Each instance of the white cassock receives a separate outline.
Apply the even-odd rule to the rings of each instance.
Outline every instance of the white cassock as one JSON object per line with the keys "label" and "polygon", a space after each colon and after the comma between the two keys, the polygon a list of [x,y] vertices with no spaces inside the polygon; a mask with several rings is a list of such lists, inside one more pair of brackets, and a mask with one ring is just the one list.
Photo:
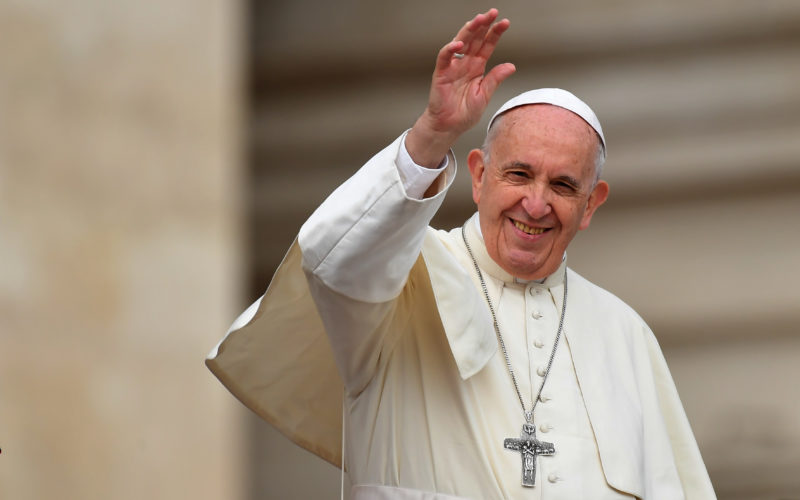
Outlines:
{"label": "white cassock", "polygon": [[646,323],[622,301],[563,266],[541,283],[515,280],[488,256],[475,217],[465,223],[467,239],[481,267],[527,410],[538,389],[554,343],[560,315],[566,270],[568,293],[563,335],[534,416],[538,440],[554,443],[556,454],[536,458],[535,488],[521,486],[522,454],[503,448],[504,439],[520,437],[524,416],[493,329],[489,310],[459,228],[446,233],[427,227],[455,174],[455,160],[450,155],[437,195],[419,201],[406,193],[416,181],[398,173],[398,154],[406,155],[401,137],[374,157],[324,202],[304,225],[265,295],[240,316],[206,361],[210,368],[239,399],[301,446],[340,466],[342,398],[346,425],[345,461],[356,499],[609,499],[632,498],[675,500],[716,498],[660,348]]}

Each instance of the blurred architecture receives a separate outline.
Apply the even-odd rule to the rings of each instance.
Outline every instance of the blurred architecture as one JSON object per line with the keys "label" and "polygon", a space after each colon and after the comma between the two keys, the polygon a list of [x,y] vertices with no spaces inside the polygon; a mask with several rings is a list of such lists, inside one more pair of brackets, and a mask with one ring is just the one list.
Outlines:
{"label": "blurred architecture", "polygon": [[[152,0],[133,2],[0,0],[0,489],[2,499],[338,499],[339,471],[302,451],[240,407],[202,365],[203,358],[239,311],[262,292],[302,222],[335,186],[411,124],[424,107],[435,53],[468,17],[493,5],[513,22],[494,59],[515,62],[519,71],[501,88],[490,107],[527,88],[553,86],[568,88],[589,102],[603,121],[610,147],[605,173],[612,197],[570,249],[570,266],[634,306],[652,326],[665,352],[720,500],[796,498],[800,487],[800,335],[800,230],[800,5],[797,1],[629,0],[373,2],[297,0],[291,2]],[[441,228],[459,224],[474,211],[464,173],[434,223]],[[454,148],[460,161],[481,141],[483,122]]]}
{"label": "blurred architecture", "polygon": [[243,12],[238,3],[220,0],[145,0],[130,2],[31,0],[0,0],[0,287],[0,499],[9,500],[237,499],[245,496],[242,423],[245,412],[204,368],[203,359],[241,303],[242,207],[243,171],[240,143]]}

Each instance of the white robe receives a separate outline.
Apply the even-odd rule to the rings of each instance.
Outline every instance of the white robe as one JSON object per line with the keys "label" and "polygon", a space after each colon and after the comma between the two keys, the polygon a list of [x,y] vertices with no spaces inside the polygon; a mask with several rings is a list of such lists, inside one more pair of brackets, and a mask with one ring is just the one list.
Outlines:
{"label": "white robe", "polygon": [[[331,353],[344,383],[347,423],[346,462],[358,497],[432,498],[416,492],[436,492],[464,498],[715,498],[705,469],[658,344],[644,322],[618,299],[568,270],[568,309],[561,346],[536,413],[537,424],[554,430],[537,438],[555,443],[556,456],[537,458],[536,488],[522,489],[520,454],[502,448],[503,437],[518,437],[523,415],[502,360],[486,304],[459,233],[435,231],[427,227],[447,189],[424,201],[407,198],[395,165],[400,139],[373,158],[319,208],[303,228],[264,297],[241,316],[208,360],[209,367],[240,399],[298,443],[334,463],[339,463],[339,380],[334,380]],[[530,311],[553,324],[560,309],[564,266],[541,284],[514,284],[487,256],[476,231],[471,230],[470,240],[486,276],[491,300],[498,305],[502,325],[523,325],[505,333],[522,393],[530,404],[531,385],[538,384],[526,369],[540,367],[549,350],[529,347],[533,342],[552,345],[555,328],[540,327],[538,319],[504,318],[504,310]],[[332,353],[322,339],[324,326],[332,340]],[[448,185],[454,174],[454,166],[446,174]],[[301,260],[309,282],[300,276]],[[370,484],[403,488],[374,488]]]}

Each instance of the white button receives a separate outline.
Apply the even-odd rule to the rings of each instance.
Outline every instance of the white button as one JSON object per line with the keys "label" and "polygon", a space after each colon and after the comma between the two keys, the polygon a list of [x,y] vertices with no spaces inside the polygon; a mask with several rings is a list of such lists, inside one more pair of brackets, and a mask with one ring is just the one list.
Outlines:
{"label": "white button", "polygon": [[547,368],[539,366],[541,367],[538,367],[536,372],[540,377],[544,377],[546,373],[546,369]]}
{"label": "white button", "polygon": [[542,315],[539,311],[535,311],[531,314],[532,318],[539,320],[542,316]]}
{"label": "white button", "polygon": [[539,293],[539,290],[533,287],[529,288],[529,290],[530,296],[533,296]]}
{"label": "white button", "polygon": [[549,431],[553,428],[551,425],[547,424],[541,424],[540,427],[540,431],[544,433],[550,432]]}
{"label": "white button", "polygon": [[549,482],[554,483],[556,483],[560,478],[557,474],[553,473],[550,473],[547,478]]}
{"label": "white button", "polygon": [[536,339],[534,342],[534,346],[537,348],[541,348],[545,345],[543,343],[540,339]]}

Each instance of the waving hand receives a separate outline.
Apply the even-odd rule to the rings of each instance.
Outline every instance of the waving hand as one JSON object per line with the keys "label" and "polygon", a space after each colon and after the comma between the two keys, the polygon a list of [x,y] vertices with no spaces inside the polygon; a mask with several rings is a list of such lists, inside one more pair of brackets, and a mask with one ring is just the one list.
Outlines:
{"label": "waving hand", "polygon": [[512,63],[499,64],[486,73],[487,63],[501,36],[510,25],[507,19],[495,22],[498,12],[494,8],[487,12],[478,15],[463,26],[454,39],[439,51],[433,76],[427,108],[406,137],[406,146],[413,160],[422,166],[435,167],[440,163],[456,139],[479,121],[492,95],[500,83],[516,70]]}

